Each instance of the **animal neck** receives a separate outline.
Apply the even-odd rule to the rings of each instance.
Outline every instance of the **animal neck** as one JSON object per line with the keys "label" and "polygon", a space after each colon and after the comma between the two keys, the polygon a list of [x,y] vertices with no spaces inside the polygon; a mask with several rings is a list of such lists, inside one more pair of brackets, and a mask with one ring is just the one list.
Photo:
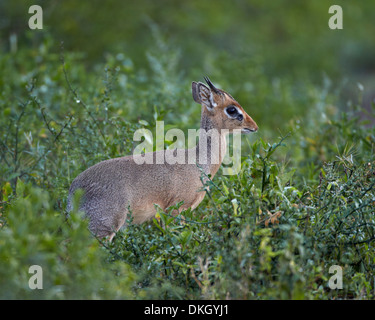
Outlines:
{"label": "animal neck", "polygon": [[217,129],[218,127],[213,121],[212,117],[209,116],[205,107],[202,108],[201,124],[199,138],[199,142],[196,147],[197,163],[202,167],[206,174],[211,174],[211,179],[215,175],[220,167],[226,152],[226,134]]}

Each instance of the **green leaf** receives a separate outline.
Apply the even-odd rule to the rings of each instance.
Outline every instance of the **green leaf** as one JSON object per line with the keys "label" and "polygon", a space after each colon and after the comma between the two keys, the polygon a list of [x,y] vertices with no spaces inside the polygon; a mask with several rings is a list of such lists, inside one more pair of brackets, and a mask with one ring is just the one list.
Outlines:
{"label": "green leaf", "polygon": [[23,196],[24,190],[25,190],[25,186],[24,182],[20,179],[17,179],[16,192],[16,193],[18,197]]}

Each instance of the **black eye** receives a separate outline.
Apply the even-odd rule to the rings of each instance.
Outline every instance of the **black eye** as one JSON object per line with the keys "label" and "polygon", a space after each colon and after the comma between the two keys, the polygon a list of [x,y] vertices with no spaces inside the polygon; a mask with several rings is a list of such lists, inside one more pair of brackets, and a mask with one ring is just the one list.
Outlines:
{"label": "black eye", "polygon": [[237,115],[237,110],[234,106],[230,106],[226,108],[226,111],[229,115],[234,116],[236,113]]}

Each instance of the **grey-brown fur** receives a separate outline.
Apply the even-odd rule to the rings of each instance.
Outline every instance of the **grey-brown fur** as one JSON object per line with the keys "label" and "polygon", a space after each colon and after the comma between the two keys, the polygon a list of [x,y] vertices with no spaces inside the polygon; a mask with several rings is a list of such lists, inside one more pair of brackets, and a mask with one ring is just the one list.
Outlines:
{"label": "grey-brown fur", "polygon": [[[183,200],[182,210],[189,208],[195,209],[205,196],[201,179],[203,170],[204,174],[214,176],[220,167],[225,152],[219,154],[220,163],[212,163],[210,156],[211,140],[207,142],[208,155],[201,164],[199,161],[200,145],[189,151],[196,151],[196,164],[192,163],[188,164],[188,150],[184,150],[186,164],[156,164],[157,153],[167,155],[177,150],[165,150],[153,153],[154,160],[152,164],[137,164],[134,160],[134,156],[129,156],[112,159],[101,162],[87,169],[74,180],[69,190],[68,205],[68,211],[72,211],[72,197],[77,189],[82,189],[84,193],[80,206],[80,210],[84,211],[89,220],[89,228],[98,238],[107,237],[111,240],[115,234],[125,223],[130,208],[135,223],[141,223],[155,216],[156,210],[154,204],[159,205],[163,210]],[[232,129],[241,128],[256,131],[258,126],[232,97],[221,90],[213,91],[203,84],[193,82],[192,87],[194,100],[202,105],[201,129]],[[235,120],[228,120],[223,111],[228,104],[233,104],[242,110],[244,117],[242,122]],[[225,136],[223,134],[218,141],[225,151]]]}

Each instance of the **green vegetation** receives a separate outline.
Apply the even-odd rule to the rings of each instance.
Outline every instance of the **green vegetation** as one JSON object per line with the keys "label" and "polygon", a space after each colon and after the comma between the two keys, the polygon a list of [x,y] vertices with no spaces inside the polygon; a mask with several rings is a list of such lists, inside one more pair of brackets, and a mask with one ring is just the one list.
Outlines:
{"label": "green vegetation", "polygon": [[[332,31],[327,27],[329,2],[323,1],[265,3],[261,1],[215,1],[215,5],[194,0],[175,5],[173,1],[138,1],[134,3],[107,1],[76,2],[67,0],[62,4],[40,1],[14,1],[0,4],[2,17],[0,51],[0,299],[293,299],[375,299],[375,145],[374,71],[373,14],[375,6],[372,1],[344,3],[344,30]],[[206,74],[214,83],[234,96],[259,125],[259,133],[243,138],[241,171],[238,175],[226,176],[219,173],[206,185],[207,195],[198,208],[176,217],[160,210],[155,219],[145,224],[130,226],[117,234],[112,243],[104,243],[91,235],[79,211],[66,216],[66,203],[69,186],[75,177],[88,167],[105,159],[130,154],[135,145],[133,134],[136,129],[146,127],[153,131],[157,120],[165,120],[165,131],[174,126],[185,130],[199,127],[200,109],[191,96],[191,81],[201,81]],[[39,3],[44,9],[44,30],[27,30],[28,7]],[[31,290],[28,285],[30,265],[43,267],[43,290]],[[329,268],[334,265],[342,266],[343,290],[329,289]],[[16,32],[18,46],[10,45],[8,40]]]}

